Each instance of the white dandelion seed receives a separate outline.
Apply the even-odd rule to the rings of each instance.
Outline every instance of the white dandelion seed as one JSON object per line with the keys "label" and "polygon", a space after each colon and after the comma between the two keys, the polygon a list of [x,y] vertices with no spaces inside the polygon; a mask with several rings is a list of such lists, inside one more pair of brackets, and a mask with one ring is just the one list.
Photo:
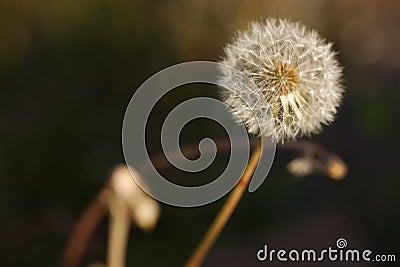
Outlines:
{"label": "white dandelion seed", "polygon": [[271,110],[271,117],[276,125],[272,130],[270,121],[265,120],[259,121],[254,114],[265,112],[257,109],[259,101],[249,92],[245,82],[237,77],[228,68],[224,68],[221,83],[229,88],[233,88],[236,94],[224,89],[222,95],[224,102],[231,107],[234,117],[245,124],[250,134],[271,136],[273,133],[277,141],[282,142],[286,139],[293,140],[302,136],[321,131],[322,125],[326,125],[332,122],[340,104],[344,88],[341,83],[342,69],[336,59],[336,54],[332,49],[332,44],[328,43],[315,32],[307,30],[303,25],[285,20],[268,19],[264,22],[253,22],[247,30],[239,32],[233,42],[225,47],[225,57],[221,62],[247,75],[261,91]]}

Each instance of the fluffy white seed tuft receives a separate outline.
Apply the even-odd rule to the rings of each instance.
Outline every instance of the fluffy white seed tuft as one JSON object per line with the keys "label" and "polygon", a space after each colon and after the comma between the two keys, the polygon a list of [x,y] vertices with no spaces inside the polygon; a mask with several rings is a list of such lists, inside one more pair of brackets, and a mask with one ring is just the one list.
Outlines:
{"label": "fluffy white seed tuft", "polygon": [[336,54],[332,49],[332,44],[328,43],[315,32],[307,30],[303,25],[285,20],[268,19],[264,22],[253,22],[247,30],[239,32],[233,42],[225,47],[225,56],[221,62],[247,75],[261,91],[264,99],[269,105],[275,128],[270,127],[271,121],[265,119],[259,120],[255,114],[260,113],[259,99],[255,99],[253,94],[249,92],[245,82],[237,77],[228,68],[224,68],[221,83],[239,93],[234,93],[229,90],[223,89],[222,96],[225,103],[230,106],[236,119],[245,124],[250,134],[271,136],[275,136],[276,140],[283,143],[285,139],[293,140],[302,136],[321,131],[322,125],[331,123],[341,102],[342,96],[344,90],[341,82],[342,70],[336,58]]}

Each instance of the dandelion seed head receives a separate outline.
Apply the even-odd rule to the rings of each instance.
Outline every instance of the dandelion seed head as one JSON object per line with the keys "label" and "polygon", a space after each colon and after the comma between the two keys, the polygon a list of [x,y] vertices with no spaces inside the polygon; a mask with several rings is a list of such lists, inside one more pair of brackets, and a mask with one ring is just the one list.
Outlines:
{"label": "dandelion seed head", "polygon": [[305,135],[320,132],[323,125],[328,125],[333,121],[342,98],[343,88],[341,80],[342,70],[336,58],[336,54],[332,49],[332,44],[327,42],[314,31],[307,30],[303,25],[285,20],[268,19],[263,22],[253,22],[247,30],[239,32],[233,42],[225,46],[225,56],[222,63],[239,71],[248,76],[261,92],[264,99],[269,104],[271,117],[275,125],[272,129],[270,120],[257,120],[257,113],[264,112],[259,109],[258,100],[249,91],[245,81],[239,78],[228,68],[222,68],[223,75],[219,80],[228,88],[234,88],[235,94],[230,90],[223,89],[222,97],[225,102],[232,110],[234,117],[245,124],[250,134],[271,136],[275,136],[276,140],[282,142],[287,139],[292,140]]}

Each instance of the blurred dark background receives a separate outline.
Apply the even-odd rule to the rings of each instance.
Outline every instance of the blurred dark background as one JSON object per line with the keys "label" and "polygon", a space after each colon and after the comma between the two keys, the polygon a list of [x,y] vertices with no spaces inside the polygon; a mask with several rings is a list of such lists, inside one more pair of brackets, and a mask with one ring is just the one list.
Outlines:
{"label": "blurred dark background", "polygon": [[[312,175],[303,179],[296,179],[285,171],[285,165],[295,155],[278,150],[269,178],[254,194],[246,194],[206,261],[204,266],[263,266],[256,259],[256,252],[266,244],[273,248],[322,248],[334,246],[337,238],[344,237],[352,248],[370,249],[376,253],[396,254],[399,262],[400,214],[399,140],[400,110],[400,22],[398,1],[356,0],[215,1],[209,0],[175,1],[77,0],[0,0],[0,215],[0,266],[57,266],[63,249],[74,224],[90,201],[104,185],[113,166],[123,161],[121,145],[121,127],[125,109],[136,88],[157,71],[180,62],[196,60],[219,60],[225,44],[230,41],[236,31],[245,27],[254,19],[272,17],[299,20],[335,43],[340,62],[345,66],[346,96],[335,123],[312,139],[340,155],[350,168],[347,178],[338,182],[321,175]],[[127,266],[181,266],[191,253],[222,204],[224,199],[203,207],[187,209],[162,205],[162,213],[157,227],[152,233],[143,233],[133,226],[130,235]],[[87,250],[82,265],[105,260],[107,236],[107,220],[103,219]],[[185,129],[185,143],[195,143],[204,128],[201,123]],[[194,87],[171,98],[179,99],[202,95],[201,89]],[[351,266],[365,266],[362,262]]]}

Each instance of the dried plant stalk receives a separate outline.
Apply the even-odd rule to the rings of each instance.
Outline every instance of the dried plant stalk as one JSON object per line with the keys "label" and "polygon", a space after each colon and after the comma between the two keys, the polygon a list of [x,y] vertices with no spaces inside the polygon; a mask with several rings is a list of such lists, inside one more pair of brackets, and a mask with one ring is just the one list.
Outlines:
{"label": "dried plant stalk", "polygon": [[192,256],[186,264],[185,267],[195,267],[200,266],[206,256],[217,238],[231,216],[249,183],[254,172],[257,166],[261,153],[261,142],[260,142],[253,153],[243,175],[238,183],[229,195],[227,200],[209,229],[199,245],[196,249]]}
{"label": "dried plant stalk", "polygon": [[116,196],[111,199],[110,208],[110,216],[109,237],[108,242],[107,263],[107,267],[124,267],[126,258],[126,251],[129,233],[130,225],[130,217],[128,205],[120,197]]}
{"label": "dried plant stalk", "polygon": [[107,189],[103,189],[90,204],[85,211],[77,223],[75,227],[65,248],[62,258],[60,266],[63,267],[76,267],[78,266],[85,251],[88,243],[100,220],[107,212],[107,208],[103,201],[103,199]]}

